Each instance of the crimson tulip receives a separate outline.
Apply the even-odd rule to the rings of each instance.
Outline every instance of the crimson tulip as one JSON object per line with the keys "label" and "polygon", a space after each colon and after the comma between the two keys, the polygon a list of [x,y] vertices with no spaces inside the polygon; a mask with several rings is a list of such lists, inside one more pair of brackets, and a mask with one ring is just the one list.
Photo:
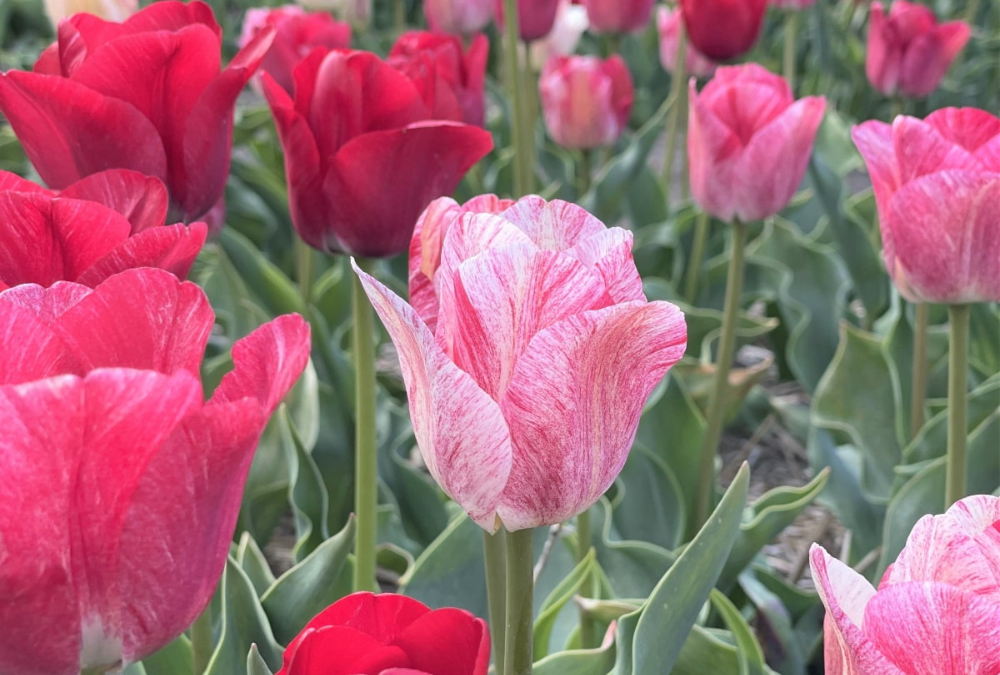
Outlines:
{"label": "crimson tulip", "polygon": [[487,197],[485,213],[462,213],[446,204],[424,218],[414,251],[419,251],[421,272],[433,282],[434,303],[424,290],[412,307],[368,274],[354,267],[398,350],[416,439],[427,467],[440,486],[484,529],[494,533],[501,525],[510,531],[563,522],[593,505],[621,471],[633,441],[645,399],[686,348],[686,327],[681,311],[669,302],[647,302],[631,253],[632,233],[605,225],[577,205],[528,196],[496,215],[489,213],[500,205]]}
{"label": "crimson tulip", "polygon": [[0,171],[0,290],[19,284],[32,283],[48,286],[60,280],[72,281],[92,287],[117,272],[136,267],[160,267],[182,278],[186,276],[206,239],[208,227],[203,223],[163,227],[168,202],[165,186],[158,180],[127,170],[109,170],[91,175],[59,192],[49,190],[11,173]]}
{"label": "crimson tulip", "polygon": [[1000,498],[980,494],[958,501],[942,516],[925,516],[915,525],[901,554],[885,573],[876,591],[862,576],[815,544],[810,553],[812,574],[827,613],[825,623],[825,649],[826,672],[831,675],[992,675],[1000,672],[1000,525]]}
{"label": "crimson tulip", "polygon": [[389,52],[388,63],[406,74],[421,92],[433,119],[456,121],[483,127],[485,115],[485,92],[486,70],[489,53],[489,41],[483,34],[473,37],[467,51],[463,51],[462,40],[456,36],[417,31],[402,34]]}
{"label": "crimson tulip", "polygon": [[734,58],[748,51],[758,39],[766,10],[768,0],[680,0],[680,5],[688,37],[693,45],[703,54],[713,60],[721,61]]}
{"label": "crimson tulip", "polygon": [[852,136],[868,166],[879,214],[886,267],[900,293],[910,301],[954,304],[1000,301],[1000,222],[997,214],[1000,203],[1000,119],[984,110],[948,108],[936,111],[923,120],[901,115],[890,125],[871,120],[853,128]]}
{"label": "crimson tulip", "polygon": [[[545,37],[553,28],[560,3],[559,0],[517,0],[517,6],[519,21],[519,34],[522,40],[530,42]],[[503,29],[504,7],[504,0],[495,0],[495,14],[498,25]]]}
{"label": "crimson tulip", "polygon": [[260,64],[260,70],[268,73],[291,94],[294,84],[292,73],[295,66],[315,47],[324,47],[332,49],[349,48],[351,40],[351,24],[337,21],[327,12],[308,12],[296,5],[285,5],[277,8],[250,8],[245,14],[242,31],[238,44],[243,48],[270,25],[274,28],[275,34],[273,44]]}
{"label": "crimson tulip", "polygon": [[894,0],[887,18],[881,2],[874,2],[871,7],[866,59],[866,73],[869,81],[875,89],[888,96],[897,94],[917,98],[927,96],[937,88],[954,59],[970,38],[970,28],[965,22],[957,20],[939,25],[932,10],[925,6],[903,0]]}
{"label": "crimson tulip", "polygon": [[812,149],[814,138],[825,112],[825,98],[808,97],[795,101],[787,81],[756,64],[721,67],[699,95],[694,82],[690,83],[688,151],[692,195],[700,207],[712,215],[727,222],[737,217],[746,222],[775,215],[788,204],[803,178]]}
{"label": "crimson tulip", "polygon": [[631,33],[642,29],[649,23],[655,2],[654,0],[584,0],[592,31],[597,34],[606,33]]}
{"label": "crimson tulip", "polygon": [[[663,69],[673,74],[678,54],[678,44],[682,19],[680,10],[666,7],[659,7],[657,27],[660,39],[660,59]],[[686,42],[685,71],[690,74],[700,78],[708,78],[714,73],[717,66],[715,62],[699,52],[691,43]]]}
{"label": "crimson tulip", "polygon": [[285,650],[283,667],[276,675],[319,675],[342,674],[359,675],[486,675],[489,663],[490,637],[486,623],[465,610],[450,608],[432,610],[418,601],[401,595],[358,592],[341,599],[313,618]]}
{"label": "crimson tulip", "polygon": [[296,229],[305,242],[319,250],[373,257],[391,256],[406,249],[419,213],[435,198],[451,193],[467,170],[493,148],[490,134],[479,127],[433,119],[420,87],[404,74],[369,52],[316,49],[295,68],[295,100],[267,74],[263,74],[264,89],[273,114],[284,151],[291,215]]}
{"label": "crimson tulip", "polygon": [[191,222],[204,217],[222,198],[230,162],[234,102],[270,46],[274,30],[264,30],[247,45],[224,70],[220,66],[221,32],[210,7],[199,0],[187,4],[174,0],[153,3],[120,24],[80,14],[60,23],[57,43],[45,50],[31,72],[10,71],[0,77],[0,106],[41,177],[51,188],[62,189],[92,173],[112,168],[127,168],[163,180],[170,194],[170,222]]}
{"label": "crimson tulip", "polygon": [[471,35],[482,30],[492,21],[494,14],[493,0],[426,0],[423,4],[426,18],[431,31],[462,35]]}
{"label": "crimson tulip", "polygon": [[539,81],[539,93],[547,130],[554,141],[564,147],[575,149],[590,149],[611,145],[619,138],[627,126],[634,98],[633,82],[627,66],[621,56],[615,55],[605,60],[590,56],[554,57],[545,67]]}
{"label": "crimson tulip", "polygon": [[79,675],[81,669],[102,672],[136,662],[174,640],[205,608],[223,571],[240,506],[243,484],[266,421],[302,371],[309,357],[309,327],[299,316],[289,314],[268,323],[233,345],[233,367],[206,402],[198,375],[203,352],[215,319],[202,289],[161,270],[142,268],[112,276],[93,289],[65,281],[46,289],[29,283],[0,292],[0,472],[4,477],[0,490],[0,671],[6,675]]}

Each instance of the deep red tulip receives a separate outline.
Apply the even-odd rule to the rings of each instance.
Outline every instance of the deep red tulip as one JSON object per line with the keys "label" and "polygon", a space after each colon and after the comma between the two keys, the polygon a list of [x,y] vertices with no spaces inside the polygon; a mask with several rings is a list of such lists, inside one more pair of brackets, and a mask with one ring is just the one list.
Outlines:
{"label": "deep red tulip", "polygon": [[127,168],[164,180],[170,195],[170,222],[193,222],[208,213],[222,198],[230,162],[234,102],[271,44],[273,30],[263,31],[222,70],[221,65],[221,31],[208,4],[195,0],[188,4],[174,0],[153,3],[119,25],[81,13],[59,24],[58,42],[43,52],[32,73],[11,70],[0,78],[0,106],[43,180],[51,187],[60,190],[90,174],[110,168]]}
{"label": "deep red tulip", "polygon": [[494,7],[493,0],[425,0],[423,7],[431,31],[462,35],[471,35],[484,29],[494,17]]}
{"label": "deep red tulip", "polygon": [[[545,37],[553,28],[560,0],[517,0],[519,23],[519,34],[522,40],[533,41]],[[497,22],[501,29],[503,28],[504,6],[504,0],[495,0],[495,10]]]}
{"label": "deep red tulip", "polygon": [[926,6],[901,0],[894,0],[887,18],[880,2],[874,2],[871,7],[866,60],[866,74],[873,87],[888,97],[897,93],[916,98],[927,96],[937,88],[954,59],[970,38],[970,28],[964,21],[956,21],[939,24],[932,10]]}
{"label": "deep red tulip", "polygon": [[114,274],[134,267],[160,267],[184,279],[208,236],[205,223],[164,227],[167,208],[167,191],[159,180],[126,170],[109,170],[93,174],[59,192],[49,190],[11,173],[0,171],[0,290],[20,284],[31,283],[48,286],[58,281],[72,281],[92,287]]}
{"label": "deep red tulip", "polygon": [[867,164],[874,189],[879,215],[886,267],[901,295],[914,302],[945,303],[1000,302],[1000,119],[984,110],[948,108],[936,111],[924,120],[899,115],[891,125],[871,120],[853,128],[852,136]]}
{"label": "deep red tulip", "polygon": [[[658,12],[658,29],[660,40],[660,63],[667,72],[674,73],[678,50],[678,42],[682,20],[680,10],[661,6]],[[686,44],[685,65],[685,72],[700,78],[710,77],[715,71],[717,64],[712,60],[702,54],[688,40]]]}
{"label": "deep red tulip", "polygon": [[268,73],[292,95],[294,83],[292,73],[295,66],[315,47],[324,47],[332,49],[349,48],[351,40],[351,24],[337,21],[328,12],[308,12],[296,5],[285,5],[277,8],[250,8],[245,14],[241,36],[238,44],[242,48],[249,44],[266,27],[273,26],[275,33],[274,41],[260,65],[260,70]]}
{"label": "deep red tulip", "polygon": [[642,29],[649,23],[655,3],[655,0],[584,0],[588,15],[591,29],[594,33],[631,33]]}
{"label": "deep red tulip", "polygon": [[294,314],[267,323],[233,346],[234,368],[205,402],[198,372],[214,319],[207,297],[198,287],[160,270],[144,268],[115,275],[93,289],[63,281],[50,288],[23,284],[0,293],[0,459],[0,626],[0,671],[6,675],[79,675],[82,669],[103,672],[138,661],[176,638],[203,610],[212,597],[229,552],[244,483],[258,441],[269,416],[306,366],[309,355],[309,326]]}
{"label": "deep red tulip", "polygon": [[407,249],[417,217],[432,199],[451,193],[469,168],[493,148],[490,134],[479,127],[433,119],[420,88],[411,79],[369,52],[316,50],[300,63],[294,73],[296,84],[294,101],[266,72],[263,76],[264,87],[283,145],[292,219],[298,233],[311,246],[329,252],[343,252],[369,257],[391,256]]}
{"label": "deep red tulip", "polygon": [[731,59],[745,53],[755,44],[760,32],[767,6],[767,0],[679,0],[688,37],[693,45],[708,58],[719,61]]}
{"label": "deep red tulip", "polygon": [[283,667],[276,675],[486,675],[489,666],[490,638],[487,623],[464,610],[451,608],[432,610],[416,600],[401,595],[360,592],[341,599],[312,619],[285,650]]}
{"label": "deep red tulip", "polygon": [[411,30],[400,37],[389,52],[388,63],[406,74],[421,92],[433,119],[457,121],[483,127],[485,114],[485,90],[486,70],[489,53],[489,41],[483,34],[473,37],[467,51],[463,51],[462,40],[456,36]]}
{"label": "deep red tulip", "polygon": [[690,84],[688,150],[692,197],[701,208],[717,218],[729,222],[735,217],[745,222],[762,219],[776,214],[787,206],[802,181],[812,150],[814,138],[825,113],[825,98],[811,97],[795,100],[788,83],[781,77],[756,64],[720,68],[699,95],[693,80]]}
{"label": "deep red tulip", "polygon": [[591,149],[614,144],[626,128],[634,98],[634,86],[627,66],[621,56],[615,55],[605,60],[591,56],[554,57],[546,66],[539,80],[539,92],[547,130],[554,141],[564,147],[575,149]]}

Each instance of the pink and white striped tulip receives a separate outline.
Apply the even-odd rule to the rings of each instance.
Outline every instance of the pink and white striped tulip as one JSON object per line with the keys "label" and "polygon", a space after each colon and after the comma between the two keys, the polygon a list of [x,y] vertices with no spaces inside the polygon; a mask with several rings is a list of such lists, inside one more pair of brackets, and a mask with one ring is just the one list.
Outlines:
{"label": "pink and white striped tulip", "polygon": [[583,35],[589,27],[589,21],[585,7],[574,3],[570,0],[561,0],[552,30],[544,37],[529,43],[530,61],[533,67],[540,71],[550,59],[556,56],[568,56],[574,53]]}
{"label": "pink and white striped tulip", "polygon": [[985,111],[972,108],[947,108],[933,112],[924,120],[899,115],[891,126],[877,121],[868,121],[852,129],[853,138],[867,164],[875,192],[887,269],[900,293],[910,301],[954,304],[1000,301],[1000,118]]}
{"label": "pink and white striped tulip", "polygon": [[[631,253],[632,233],[619,228],[609,228],[577,205],[528,196],[496,215],[501,203],[486,197],[481,214],[447,201],[433,204],[415,236],[411,273],[419,268],[423,285],[412,306],[355,267],[399,353],[415,435],[428,469],[440,486],[490,533],[502,526],[511,531],[562,522],[590,507],[606,491],[625,464],[647,396],[686,349],[686,326],[681,311],[669,302],[647,302]],[[428,280],[433,286],[433,298],[426,293]]]}
{"label": "pink and white striped tulip", "polygon": [[796,101],[786,80],[759,65],[751,64],[719,68],[711,81],[698,94],[693,78],[690,84],[688,151],[692,195],[700,207],[718,219],[729,222],[736,218],[746,222],[773,216],[786,207],[802,181],[812,150],[814,138],[825,112],[825,98],[807,97]]}
{"label": "pink and white striped tulip", "polygon": [[1000,498],[978,494],[955,503],[944,515],[923,517],[914,527],[898,560],[887,569],[876,591],[862,576],[815,544],[810,552],[812,575],[827,612],[825,623],[825,658],[827,675],[995,675],[1000,672]]}
{"label": "pink and white striped tulip", "polygon": [[[660,60],[664,70],[671,73],[675,70],[678,52],[678,42],[683,19],[680,9],[663,6],[658,10],[657,23],[660,40]],[[717,63],[700,53],[691,43],[686,42],[685,68],[686,72],[699,78],[706,78],[711,76],[717,68]]]}
{"label": "pink and white striped tulip", "polygon": [[546,64],[539,81],[539,91],[546,127],[551,138],[561,146],[573,149],[591,149],[614,144],[626,128],[634,100],[634,87],[631,75],[625,62],[620,56],[615,55],[605,60],[592,56],[555,57]]}

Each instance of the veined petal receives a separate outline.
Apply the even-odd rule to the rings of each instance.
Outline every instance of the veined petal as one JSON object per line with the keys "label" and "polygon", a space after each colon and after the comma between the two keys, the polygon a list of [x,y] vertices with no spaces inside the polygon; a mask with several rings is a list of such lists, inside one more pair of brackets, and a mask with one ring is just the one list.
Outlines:
{"label": "veined petal", "polygon": [[54,324],[61,315],[93,292],[91,288],[72,282],[61,281],[54,284],[48,289],[36,284],[22,284],[0,292],[0,301],[16,304],[32,312],[36,317],[49,324]]}
{"label": "veined petal", "polygon": [[892,128],[893,143],[899,174],[899,183],[904,184],[931,173],[952,169],[975,171],[982,169],[981,165],[970,151],[939,133],[935,127],[923,120],[911,117],[901,116],[894,121]]}
{"label": "veined petal", "polygon": [[169,200],[166,188],[161,180],[133,171],[122,169],[113,169],[92,174],[69,186],[59,194],[64,198],[98,202],[125,216],[132,225],[132,234],[165,224]]}
{"label": "veined petal", "polygon": [[893,139],[892,126],[876,120],[870,120],[852,128],[851,135],[866,164],[872,183],[878,208],[883,209],[887,208],[890,199],[901,184],[900,172],[897,161]]}
{"label": "veined petal", "polygon": [[738,136],[722,122],[698,94],[693,77],[689,84],[689,126],[687,140],[687,147],[692,195],[702,208],[721,220],[729,222],[735,213],[736,206],[730,188],[734,180],[734,168],[743,144]]}
{"label": "veined petal", "polygon": [[0,296],[0,385],[18,384],[62,374],[82,374],[82,367],[47,321],[39,318],[35,312],[19,304],[5,300],[5,294]]}
{"label": "veined petal", "polygon": [[56,194],[45,188],[14,173],[0,170],[0,192],[10,191],[30,193],[35,193],[52,196]]}
{"label": "veined petal", "polygon": [[600,272],[604,279],[607,291],[615,303],[619,303],[637,300],[646,301],[641,280],[632,255],[633,234],[629,231],[617,227],[609,228],[582,240],[567,252],[582,262],[585,266],[593,268]]}
{"label": "veined petal", "polygon": [[523,231],[536,246],[542,249],[559,251],[571,248],[583,239],[605,230],[605,226],[602,222],[578,205],[560,200],[547,201],[535,195],[530,195],[519,200],[500,214],[502,218],[515,225]]}
{"label": "veined petal", "polygon": [[925,118],[924,122],[932,126],[942,136],[953,143],[957,144],[974,154],[984,145],[1000,136],[1000,118],[984,110],[973,108],[944,108],[933,112]]}
{"label": "veined petal", "polygon": [[367,293],[397,347],[407,392],[414,433],[428,469],[443,490],[464,508],[479,525],[490,532],[497,531],[496,509],[510,472],[511,462],[511,446],[510,435],[498,404],[444,354],[431,333],[412,308],[372,277],[364,273],[355,265]]}
{"label": "veined petal", "polygon": [[185,279],[207,238],[208,228],[205,223],[198,222],[188,226],[178,224],[171,226],[162,226],[145,230],[126,239],[123,243],[101,258],[78,278],[79,283],[90,286],[96,286],[111,276],[130,269],[145,267],[159,268],[171,273],[181,280]]}

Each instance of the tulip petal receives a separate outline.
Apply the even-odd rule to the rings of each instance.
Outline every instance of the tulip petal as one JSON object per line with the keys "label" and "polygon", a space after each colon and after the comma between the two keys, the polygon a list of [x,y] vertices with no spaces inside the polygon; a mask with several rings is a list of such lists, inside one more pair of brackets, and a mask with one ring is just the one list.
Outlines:
{"label": "tulip petal", "polygon": [[299,643],[290,660],[286,657],[285,666],[278,675],[314,675],[320,671],[324,675],[356,675],[366,673],[383,673],[390,668],[407,665],[407,656],[399,647],[384,644],[363,632],[346,626],[332,625],[317,629],[311,632]]}
{"label": "tulip petal", "polygon": [[69,186],[60,193],[60,197],[101,203],[126,217],[132,225],[132,234],[165,224],[169,199],[165,185],[158,179],[132,171],[115,169],[92,174]]}
{"label": "tulip petal", "polygon": [[903,583],[881,588],[865,609],[864,630],[873,644],[907,675],[995,675],[1000,672],[1000,603],[962,590],[944,583],[925,582],[921,583]]}
{"label": "tulip petal", "polygon": [[603,276],[607,292],[615,303],[619,303],[637,300],[646,300],[640,277],[632,256],[633,234],[629,231],[617,227],[607,229],[583,240],[568,251],[586,266],[595,268]]}
{"label": "tulip petal", "polygon": [[24,284],[8,289],[0,294],[0,301],[16,304],[28,310],[39,319],[49,324],[54,324],[61,315],[93,292],[90,288],[76,283],[60,281],[47,288],[34,284]]}
{"label": "tulip petal", "polygon": [[111,168],[132,169],[149,176],[165,178],[167,171],[167,160],[163,145],[154,125],[132,105],[120,100],[104,96],[76,82],[59,77],[14,71],[0,76],[0,108],[14,129],[32,163],[46,183],[52,188],[61,189],[92,173]]}
{"label": "tulip petal", "polygon": [[583,313],[556,324],[536,335],[519,361],[501,406],[510,426],[514,452],[512,468],[498,513],[508,531],[560,522],[590,507],[609,487],[622,468],[632,444],[645,400],[670,367],[683,355],[686,345],[686,328],[681,311],[667,302],[632,302]]}
{"label": "tulip petal", "polygon": [[689,122],[687,144],[690,180],[692,194],[700,207],[720,220],[730,222],[735,212],[735,204],[731,189],[735,179],[733,175],[735,162],[742,145],[740,138],[719,119],[714,111],[700,98],[693,79],[689,84]]}
{"label": "tulip petal", "polygon": [[964,47],[971,35],[971,29],[964,21],[956,21],[937,26],[914,37],[905,50],[900,67],[900,88],[908,97],[922,97],[931,94],[938,86],[957,55]]}
{"label": "tulip petal", "polygon": [[[407,665],[421,672],[433,673],[437,675],[486,675],[489,664],[490,642],[488,629],[484,621],[476,618],[463,609],[443,608],[425,614],[406,627],[393,642],[407,654],[409,660]],[[448,651],[441,650],[441,635],[448,635]]]}
{"label": "tulip petal", "polygon": [[200,24],[209,28],[221,42],[222,30],[216,21],[211,6],[199,0],[194,0],[190,2],[182,2],[178,0],[160,0],[149,5],[123,22],[122,26],[125,31],[133,33],[143,33],[159,31],[178,31],[191,24]]}
{"label": "tulip petal", "polygon": [[128,238],[122,244],[100,259],[78,278],[79,283],[90,286],[96,286],[114,274],[133,268],[150,267],[164,269],[182,280],[186,277],[206,240],[208,229],[205,223],[194,223],[190,226],[179,224],[146,230]]}
{"label": "tulip petal", "polygon": [[9,191],[40,194],[54,196],[54,193],[41,186],[18,175],[7,171],[0,170],[0,192]]}
{"label": "tulip petal", "polygon": [[[851,134],[854,142],[865,161],[872,183],[878,209],[887,209],[891,197],[901,184],[892,131],[892,126],[876,120],[870,120],[852,128]],[[885,248],[891,248],[892,242],[884,242]]]}
{"label": "tulip petal", "polygon": [[63,341],[48,323],[31,310],[14,302],[8,301],[7,294],[0,294],[0,385],[18,384],[62,374],[83,372],[82,367],[74,356],[67,350]]}
{"label": "tulip petal", "polygon": [[[1000,135],[1000,118],[984,110],[973,108],[945,108],[934,111],[923,120],[936,129],[938,133],[948,140],[963,147],[974,154],[983,146],[992,141],[996,141]],[[1000,171],[1000,166],[992,166],[988,163],[986,167]]]}
{"label": "tulip petal", "polygon": [[561,251],[569,249],[585,238],[607,230],[602,222],[578,205],[560,200],[546,201],[540,197],[532,195],[519,200],[500,214],[503,219],[517,226],[541,249]]}
{"label": "tulip petal", "polygon": [[397,347],[407,392],[415,437],[429,471],[444,491],[463,507],[474,521],[491,533],[497,529],[495,513],[510,471],[511,455],[510,435],[498,404],[476,385],[471,376],[461,370],[445,356],[434,337],[412,308],[372,277],[364,273],[355,265],[367,293]]}
{"label": "tulip petal", "polygon": [[892,126],[893,143],[895,152],[899,183],[904,184],[928,174],[952,169],[976,171],[982,166],[967,149],[941,135],[934,126],[916,118],[904,116],[898,116]]}

